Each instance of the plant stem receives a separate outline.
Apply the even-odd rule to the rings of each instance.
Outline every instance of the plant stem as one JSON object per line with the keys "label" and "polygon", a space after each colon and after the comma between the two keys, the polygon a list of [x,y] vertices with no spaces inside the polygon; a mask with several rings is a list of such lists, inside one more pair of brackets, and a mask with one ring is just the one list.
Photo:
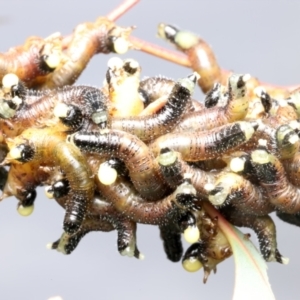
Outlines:
{"label": "plant stem", "polygon": [[118,19],[123,15],[135,5],[140,1],[138,0],[125,0],[112,11],[106,15],[107,18],[112,21],[116,21]]}
{"label": "plant stem", "polygon": [[[148,42],[138,38],[131,36],[130,40],[136,49],[146,53],[177,64],[186,67],[191,68],[191,64],[186,55],[159,46]],[[300,85],[283,86],[279,86],[267,83],[261,82],[260,80],[260,85],[264,86],[267,90],[270,89],[285,90],[292,91],[300,87]],[[230,71],[222,69],[222,75],[227,78],[230,72]]]}

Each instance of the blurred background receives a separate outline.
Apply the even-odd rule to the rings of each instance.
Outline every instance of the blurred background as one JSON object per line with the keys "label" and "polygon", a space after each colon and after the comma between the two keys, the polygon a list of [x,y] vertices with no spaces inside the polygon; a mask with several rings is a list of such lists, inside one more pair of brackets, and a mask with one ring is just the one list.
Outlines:
{"label": "blurred background", "polygon": [[[64,300],[97,299],[201,299],[231,299],[234,283],[234,263],[232,257],[219,265],[217,275],[211,274],[206,284],[202,284],[203,270],[191,274],[184,271],[180,263],[175,264],[167,260],[156,227],[139,225],[137,234],[139,250],[146,256],[144,261],[120,256],[116,245],[117,235],[115,231],[110,233],[90,233],[81,242],[76,250],[69,257],[46,249],[46,244],[57,240],[62,232],[63,210],[54,202],[44,197],[44,189],[40,189],[34,212],[29,218],[21,218],[16,211],[16,199],[10,198],[3,201],[0,207],[0,299],[45,300],[59,294]],[[282,85],[300,83],[300,62],[299,58],[300,44],[298,40],[300,1],[265,1],[180,0],[143,0],[117,22],[121,26],[136,25],[135,36],[160,45],[171,48],[167,43],[156,38],[156,30],[158,22],[166,22],[197,33],[213,47],[220,65],[224,68],[241,73],[249,73],[265,82]],[[2,0],[0,14],[0,52],[5,52],[11,47],[23,44],[26,38],[32,35],[46,37],[52,33],[59,31],[64,35],[69,35],[77,24],[88,21],[94,21],[98,16],[105,15],[118,5],[122,0],[98,1],[70,1],[46,0],[42,1]],[[275,217],[278,233],[278,248],[283,255],[290,258],[290,263],[286,266],[275,263],[268,264],[268,272],[273,290],[277,299],[299,299],[298,269],[300,271],[300,259],[298,255],[300,248],[299,229],[284,223]],[[137,51],[131,51],[123,57],[137,59],[143,69],[143,76],[164,75],[175,79],[186,76],[190,70]],[[109,56],[99,55],[94,57],[77,83],[101,86],[106,72]],[[195,97],[201,101],[204,97],[198,89]],[[252,240],[257,241],[254,233],[247,229],[243,232],[251,232]]]}

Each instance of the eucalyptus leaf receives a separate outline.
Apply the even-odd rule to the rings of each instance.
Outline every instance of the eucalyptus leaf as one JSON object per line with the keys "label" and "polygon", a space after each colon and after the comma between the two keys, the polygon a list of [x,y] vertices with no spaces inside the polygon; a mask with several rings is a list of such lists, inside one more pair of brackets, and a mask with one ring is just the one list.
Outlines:
{"label": "eucalyptus leaf", "polygon": [[232,248],[235,262],[235,282],[233,300],[246,300],[251,299],[276,300],[270,285],[267,273],[267,265],[257,248],[254,246],[249,237],[233,226],[209,203],[204,204],[205,209],[212,218],[217,218],[219,227],[223,232],[227,238]]}
{"label": "eucalyptus leaf", "polygon": [[261,299],[268,300],[275,300],[275,297],[270,286],[267,271],[267,266],[259,251],[253,244],[249,238],[239,230],[233,226],[229,224],[227,225],[232,228],[232,232],[225,233],[231,245],[233,251],[235,263],[235,283],[233,300]]}

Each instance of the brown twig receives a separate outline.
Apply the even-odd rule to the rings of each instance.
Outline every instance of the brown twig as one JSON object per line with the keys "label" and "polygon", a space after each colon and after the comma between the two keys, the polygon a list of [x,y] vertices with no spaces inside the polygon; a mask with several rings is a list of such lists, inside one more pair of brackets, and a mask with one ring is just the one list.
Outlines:
{"label": "brown twig", "polygon": [[191,66],[189,61],[185,55],[177,52],[160,47],[156,45],[140,39],[132,36],[130,36],[130,40],[136,49],[155,56],[160,58],[177,64],[182,66],[189,67]]}
{"label": "brown twig", "polygon": [[[112,11],[106,15],[106,18],[112,21],[116,21],[118,19],[128,11],[141,0],[125,0]],[[62,41],[63,45],[62,44],[63,49],[69,48],[68,47],[68,46],[72,39],[72,34],[68,34],[70,35],[65,36]]]}
{"label": "brown twig", "polygon": [[126,0],[119,5],[112,11],[108,14],[106,16],[109,20],[114,21],[115,21],[121,17],[123,15],[135,5],[140,1],[138,0]]}
{"label": "brown twig", "polygon": [[[191,68],[191,64],[186,55],[175,51],[164,48],[135,37],[130,36],[130,40],[131,42],[137,50],[153,55],[160,58],[185,67]],[[279,86],[267,83],[261,82],[260,80],[260,85],[264,86],[267,90],[269,89],[284,90],[292,91],[300,87],[298,85],[286,86]],[[222,69],[222,75],[228,77],[230,71]]]}

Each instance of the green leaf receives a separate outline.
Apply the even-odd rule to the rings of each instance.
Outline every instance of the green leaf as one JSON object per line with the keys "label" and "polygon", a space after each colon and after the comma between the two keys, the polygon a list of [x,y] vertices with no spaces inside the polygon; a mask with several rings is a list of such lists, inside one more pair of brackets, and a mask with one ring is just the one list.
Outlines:
{"label": "green leaf", "polygon": [[226,236],[232,248],[235,262],[235,283],[233,300],[250,300],[256,299],[275,300],[275,297],[270,286],[267,274],[267,265],[260,253],[250,240],[249,237],[230,224],[213,206],[208,203],[205,203],[205,209],[211,217],[218,217],[218,224],[220,228]]}
{"label": "green leaf", "polygon": [[267,267],[266,263],[257,249],[253,244],[249,238],[232,225],[228,224],[231,228],[232,231],[226,234],[233,251],[235,263],[235,283],[233,300],[261,299],[268,300],[275,300],[275,297],[270,286],[267,271]]}

